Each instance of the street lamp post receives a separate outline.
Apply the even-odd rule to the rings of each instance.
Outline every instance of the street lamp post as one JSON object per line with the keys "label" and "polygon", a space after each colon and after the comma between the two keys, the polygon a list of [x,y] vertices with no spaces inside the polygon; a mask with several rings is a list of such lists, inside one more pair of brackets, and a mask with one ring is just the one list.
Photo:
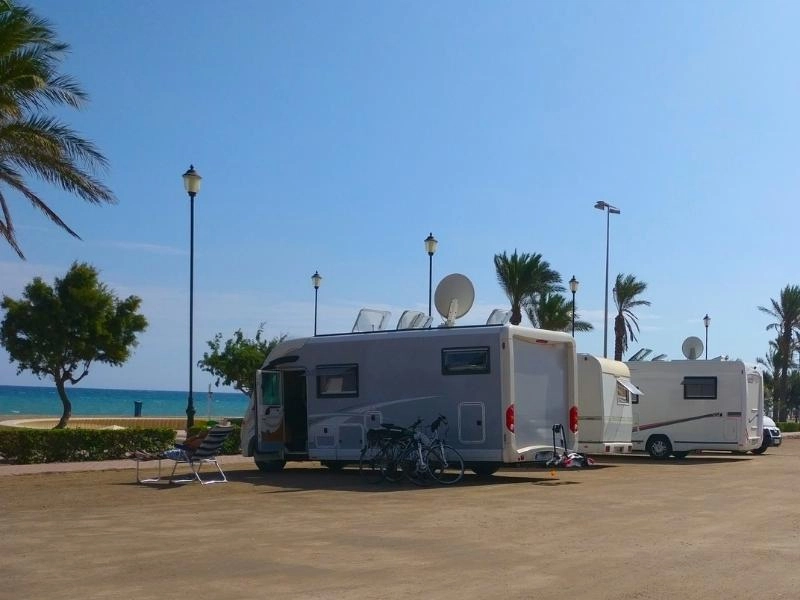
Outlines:
{"label": "street lamp post", "polygon": [[703,319],[705,330],[705,359],[708,360],[708,330],[711,320],[711,319],[707,313]]}
{"label": "street lamp post", "polygon": [[573,276],[569,282],[569,286],[572,294],[572,333],[573,339],[575,332],[575,301],[576,293],[579,287],[579,281]]}
{"label": "street lamp post", "polygon": [[434,238],[431,232],[428,237],[424,241],[426,251],[429,257],[429,297],[428,316],[431,316],[432,312],[432,258],[437,249],[438,241]]}
{"label": "street lamp post", "polygon": [[317,318],[318,296],[318,290],[321,284],[322,276],[316,270],[315,273],[311,276],[312,284],[315,290],[314,318],[314,336],[318,335],[317,334]]}
{"label": "street lamp post", "polygon": [[607,348],[608,332],[608,290],[609,268],[609,244],[610,222],[610,214],[620,214],[621,210],[603,201],[597,201],[594,206],[597,209],[605,211],[607,215],[606,248],[605,275],[605,287],[604,310],[604,359],[608,356]]}
{"label": "street lamp post", "polygon": [[186,412],[187,418],[186,430],[188,435],[188,431],[194,424],[194,419],[195,411],[193,399],[193,288],[194,220],[194,203],[195,197],[199,191],[202,177],[197,173],[192,164],[190,167],[182,176],[185,189],[189,196],[190,200],[190,259],[189,304],[189,388]]}

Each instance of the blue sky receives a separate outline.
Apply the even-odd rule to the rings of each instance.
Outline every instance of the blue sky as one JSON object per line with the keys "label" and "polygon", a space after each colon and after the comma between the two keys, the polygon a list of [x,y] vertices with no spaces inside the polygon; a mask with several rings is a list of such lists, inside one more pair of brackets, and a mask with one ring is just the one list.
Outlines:
{"label": "blue sky", "polygon": [[[611,218],[610,274],[630,273],[647,282],[651,307],[638,311],[642,333],[629,351],[645,347],[678,359],[683,338],[704,335],[702,316],[710,314],[709,356],[724,354],[752,361],[767,351],[769,318],[756,310],[797,279],[795,207],[797,203],[800,84],[796,69],[798,2],[255,2],[127,2],[42,0],[31,4],[73,47],[63,69],[81,82],[92,98],[86,110],[58,114],[102,149],[112,165],[104,179],[120,199],[117,206],[93,207],[45,185],[35,186],[84,241],[74,240],[14,196],[10,203],[27,261],[22,263],[8,246],[0,245],[0,293],[17,297],[35,275],[51,282],[76,260],[91,262],[119,296],[139,295],[150,324],[131,360],[121,368],[95,367],[82,387],[188,389],[189,204],[180,176],[192,162],[204,179],[195,207],[195,360],[217,331],[229,336],[239,327],[251,336],[262,321],[269,335],[307,336],[313,332],[314,291],[309,277],[318,269],[324,279],[319,292],[319,333],[349,331],[361,306],[391,310],[395,322],[403,309],[428,310],[428,258],[422,241],[431,231],[440,242],[433,263],[434,283],[449,273],[464,273],[475,283],[476,304],[463,323],[483,323],[491,310],[508,304],[496,281],[492,257],[503,250],[540,253],[565,279],[578,278],[577,311],[596,326],[593,333],[578,334],[578,350],[602,355],[606,217],[592,205],[602,199],[622,209]],[[0,384],[40,384],[33,376],[17,373],[0,349]],[[204,391],[213,378],[196,370],[193,388]]]}

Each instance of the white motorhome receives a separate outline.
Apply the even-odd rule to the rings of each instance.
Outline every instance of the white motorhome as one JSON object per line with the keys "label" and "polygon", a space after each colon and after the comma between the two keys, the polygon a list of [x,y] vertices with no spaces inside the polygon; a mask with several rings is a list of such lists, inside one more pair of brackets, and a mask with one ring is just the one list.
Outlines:
{"label": "white motorhome", "polygon": [[579,451],[588,454],[615,454],[630,453],[632,449],[632,403],[642,392],[631,382],[629,368],[625,363],[580,353],[577,358],[578,363]]}
{"label": "white motorhome", "polygon": [[681,459],[693,450],[725,450],[745,452],[759,448],[761,443],[763,410],[763,378],[756,366],[739,360],[675,360],[671,361],[632,361],[627,363],[633,384],[642,391],[642,396],[632,402],[633,416],[632,439],[634,450],[645,450],[655,458],[665,458],[671,455]]}
{"label": "white motorhome", "polygon": [[[388,422],[406,426],[420,417],[426,426],[441,413],[451,423],[447,441],[461,453],[467,466],[481,474],[490,474],[501,466],[545,462],[552,457],[554,436],[559,452],[575,447],[577,423],[576,392],[576,357],[574,339],[567,334],[508,325],[486,325],[427,329],[381,331],[327,335],[283,341],[274,348],[257,374],[256,389],[242,427],[242,450],[264,471],[278,470],[289,460],[319,460],[333,469],[359,460],[367,430]],[[567,443],[560,443],[561,433],[554,435],[554,425],[561,425]]]}

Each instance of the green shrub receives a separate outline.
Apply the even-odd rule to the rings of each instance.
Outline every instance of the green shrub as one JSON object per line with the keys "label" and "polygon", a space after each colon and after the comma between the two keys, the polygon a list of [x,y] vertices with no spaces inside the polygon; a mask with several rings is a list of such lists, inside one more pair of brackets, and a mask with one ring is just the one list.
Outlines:
{"label": "green shrub", "polygon": [[777,422],[776,424],[781,431],[782,432],[795,432],[800,431],[800,423],[792,421],[790,422]]}
{"label": "green shrub", "polygon": [[157,453],[172,447],[175,440],[175,431],[168,428],[111,430],[69,429],[43,429],[0,429],[0,455],[6,463],[23,464],[108,460],[126,458],[126,453],[136,450]]}

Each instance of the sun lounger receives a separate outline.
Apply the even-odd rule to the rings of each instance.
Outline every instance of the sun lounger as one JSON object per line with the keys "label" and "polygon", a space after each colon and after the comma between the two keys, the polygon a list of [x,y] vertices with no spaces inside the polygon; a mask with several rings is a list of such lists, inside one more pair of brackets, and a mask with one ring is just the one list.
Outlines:
{"label": "sun lounger", "polygon": [[[162,480],[162,461],[173,461],[174,465],[171,473],[167,479],[168,483],[186,483],[197,481],[204,484],[228,482],[226,476],[219,464],[217,457],[222,445],[228,436],[233,430],[233,426],[215,426],[208,433],[198,448],[194,450],[185,446],[175,445],[178,452],[172,451],[168,455],[162,454],[152,454],[136,450],[131,457],[136,461],[136,479],[138,483],[154,483]],[[158,460],[158,475],[153,478],[141,479],[140,474],[140,463]],[[200,470],[204,464],[214,464],[219,474],[220,478],[203,479],[200,475]],[[176,468],[181,464],[187,465],[191,472],[191,478],[175,479]]]}

